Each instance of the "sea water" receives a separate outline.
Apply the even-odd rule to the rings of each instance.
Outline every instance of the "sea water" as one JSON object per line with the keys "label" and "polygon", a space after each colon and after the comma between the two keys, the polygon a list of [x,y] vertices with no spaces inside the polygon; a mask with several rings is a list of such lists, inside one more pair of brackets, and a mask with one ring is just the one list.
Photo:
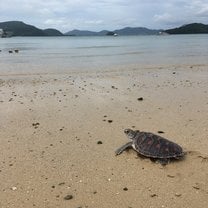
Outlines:
{"label": "sea water", "polygon": [[[148,66],[153,66],[193,64],[208,64],[208,34],[202,35],[167,35],[161,36],[157,35],[151,36],[98,36],[76,37],[69,36],[59,37],[22,37],[0,38],[0,72],[7,70],[25,71],[30,70],[63,70],[67,71],[79,69],[84,70],[99,69],[103,70],[112,67],[118,67],[134,65],[145,67]],[[17,49],[18,49],[20,53],[10,53],[7,51]]]}

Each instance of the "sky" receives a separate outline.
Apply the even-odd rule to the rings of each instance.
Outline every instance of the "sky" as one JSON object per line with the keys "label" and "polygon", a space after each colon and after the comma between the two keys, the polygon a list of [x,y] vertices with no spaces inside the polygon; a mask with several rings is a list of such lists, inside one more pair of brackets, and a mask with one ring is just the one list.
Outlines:
{"label": "sky", "polygon": [[55,28],[63,32],[67,32],[75,29],[96,31],[100,31],[104,29],[111,30],[119,29],[130,26],[131,27],[146,27],[152,29],[167,29],[180,26],[186,24],[197,22],[208,24],[208,0],[44,0],[9,0],[9,4],[7,0],[0,0],[0,22],[15,20],[22,21],[28,24],[34,25],[39,28],[43,29],[50,28]]}

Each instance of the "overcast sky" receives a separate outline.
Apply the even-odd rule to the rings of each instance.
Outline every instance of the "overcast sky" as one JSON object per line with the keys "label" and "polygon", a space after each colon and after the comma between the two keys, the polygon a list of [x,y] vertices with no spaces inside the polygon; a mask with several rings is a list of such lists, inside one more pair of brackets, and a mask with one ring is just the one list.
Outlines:
{"label": "overcast sky", "polygon": [[0,22],[14,20],[24,21],[25,23],[34,25],[42,29],[51,28],[56,28],[63,32],[67,32],[70,30],[77,29],[99,31],[105,29],[110,30],[119,29],[127,26],[136,27],[147,27],[153,29],[166,29],[194,22],[200,22],[208,24],[208,0],[8,0],[10,1],[0,0]]}

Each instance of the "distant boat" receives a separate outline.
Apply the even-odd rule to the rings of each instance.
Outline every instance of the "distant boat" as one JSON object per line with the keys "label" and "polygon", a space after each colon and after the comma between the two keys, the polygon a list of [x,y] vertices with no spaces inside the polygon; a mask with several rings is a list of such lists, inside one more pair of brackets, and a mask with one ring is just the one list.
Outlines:
{"label": "distant boat", "polygon": [[118,36],[118,34],[114,32],[110,31],[109,32],[108,31],[106,35],[109,36],[114,36],[114,37]]}
{"label": "distant boat", "polygon": [[160,30],[159,35],[169,35],[167,32],[161,31]]}

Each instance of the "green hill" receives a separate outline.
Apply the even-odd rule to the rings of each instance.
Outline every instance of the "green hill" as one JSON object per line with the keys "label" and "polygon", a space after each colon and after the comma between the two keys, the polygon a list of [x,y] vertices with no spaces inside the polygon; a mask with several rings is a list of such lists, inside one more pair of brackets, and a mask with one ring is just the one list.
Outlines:
{"label": "green hill", "polygon": [[166,30],[164,31],[167,32],[169,34],[201,34],[208,33],[208,25],[203,24],[199,23],[191,23],[193,24],[188,24],[177,28]]}
{"label": "green hill", "polygon": [[6,31],[12,32],[12,36],[46,36],[44,32],[41,30],[33,26],[25,24],[25,23],[18,21],[7,21],[9,22],[4,22],[0,23],[0,28],[1,28]]}
{"label": "green hill", "polygon": [[52,36],[63,35],[62,33],[57,30],[53,29],[42,30],[34,26],[23,23],[25,22],[17,21],[10,21],[6,22],[1,22],[0,24],[0,28],[7,32],[9,32],[13,35],[11,36]]}
{"label": "green hill", "polygon": [[55,29],[49,28],[50,29],[46,29],[42,31],[46,34],[44,35],[51,36],[63,36],[63,34],[59,31]]}
{"label": "green hill", "polygon": [[149,28],[141,27],[127,27],[125,28],[113,31],[115,33],[119,35],[155,35],[160,34],[158,33],[162,30],[147,29]]}

